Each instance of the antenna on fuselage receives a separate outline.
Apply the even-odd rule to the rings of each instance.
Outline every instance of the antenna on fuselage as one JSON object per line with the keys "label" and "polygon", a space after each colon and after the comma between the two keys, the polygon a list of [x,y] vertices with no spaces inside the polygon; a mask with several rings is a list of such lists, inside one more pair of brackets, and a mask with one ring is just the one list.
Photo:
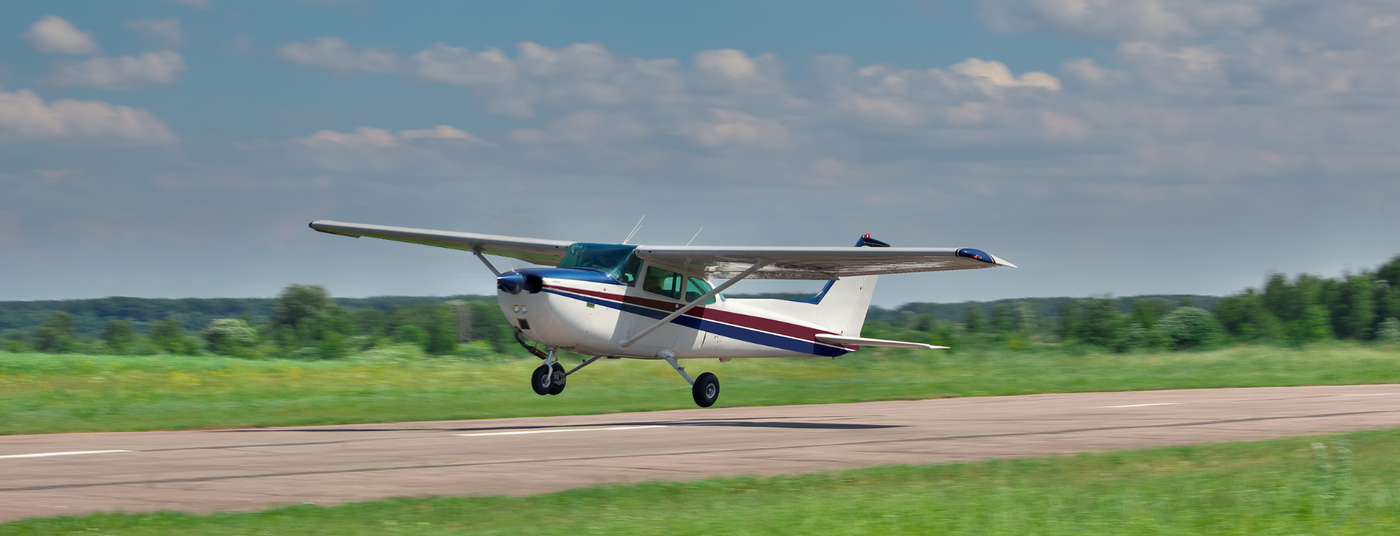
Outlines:
{"label": "antenna on fuselage", "polygon": [[646,215],[644,214],[634,227],[622,244],[625,245],[632,239],[639,229]]}
{"label": "antenna on fuselage", "polygon": [[701,227],[693,237],[687,242],[686,246],[689,246],[693,241],[699,235],[702,230],[703,232],[703,227]]}

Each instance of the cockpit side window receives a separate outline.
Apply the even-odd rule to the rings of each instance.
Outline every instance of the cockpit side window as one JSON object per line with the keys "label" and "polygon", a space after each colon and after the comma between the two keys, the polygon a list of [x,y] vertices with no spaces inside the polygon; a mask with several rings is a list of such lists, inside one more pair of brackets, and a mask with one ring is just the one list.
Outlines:
{"label": "cockpit side window", "polygon": [[642,260],[638,257],[633,255],[623,270],[618,278],[619,281],[628,286],[635,287],[639,276]]}
{"label": "cockpit side window", "polygon": [[653,266],[649,266],[643,279],[642,289],[647,292],[660,295],[674,299],[681,299],[682,294],[681,287],[684,283],[684,277],[675,272]]}

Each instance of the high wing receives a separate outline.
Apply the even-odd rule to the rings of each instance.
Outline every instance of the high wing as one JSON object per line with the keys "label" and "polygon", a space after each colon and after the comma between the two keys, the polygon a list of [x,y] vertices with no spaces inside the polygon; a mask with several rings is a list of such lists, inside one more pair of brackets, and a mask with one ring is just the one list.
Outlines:
{"label": "high wing", "polygon": [[362,236],[480,253],[513,258],[541,265],[557,265],[563,258],[572,242],[460,232],[421,229],[317,220],[308,224],[312,229],[326,233],[358,238]]}
{"label": "high wing", "polygon": [[716,247],[694,246],[639,246],[636,251],[638,256],[654,264],[684,273],[702,273],[709,277],[728,279],[761,261],[768,263],[748,278],[757,279],[830,280],[844,277],[984,268],[1015,265],[978,250],[963,248],[863,247]]}

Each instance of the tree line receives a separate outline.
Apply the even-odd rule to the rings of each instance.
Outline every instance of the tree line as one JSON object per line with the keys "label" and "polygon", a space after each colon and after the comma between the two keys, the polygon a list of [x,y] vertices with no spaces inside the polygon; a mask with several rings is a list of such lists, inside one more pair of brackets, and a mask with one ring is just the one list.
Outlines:
{"label": "tree line", "polygon": [[1295,346],[1332,340],[1400,342],[1400,255],[1378,268],[1330,278],[1301,274],[1290,279],[1282,274],[1271,274],[1262,287],[1223,297],[1187,296],[1146,296],[1130,298],[1044,298],[983,303],[947,304],[907,304],[893,311],[873,309],[866,323],[865,336],[927,341],[944,346],[980,348],[995,344],[1021,350],[1037,345],[1078,346],[1125,352],[1137,350],[1202,349],[1237,343],[1266,344]]}
{"label": "tree line", "polygon": [[[50,353],[217,355],[253,358],[301,358],[336,359],[370,348],[399,343],[414,344],[430,355],[447,355],[463,351],[461,343],[475,343],[475,348],[497,353],[514,353],[513,328],[502,315],[495,300],[477,296],[463,296],[458,299],[389,297],[361,299],[332,299],[323,286],[293,284],[274,299],[174,300],[143,300],[131,297],[44,303],[49,306],[68,306],[48,313],[40,325],[28,330],[8,329],[0,343],[0,350],[15,352],[36,351]],[[104,311],[110,315],[97,330],[80,330],[80,320],[91,325],[93,316]],[[152,320],[161,305],[173,305],[163,317]],[[191,317],[202,324],[191,330]],[[237,314],[225,317],[212,317],[220,312]],[[191,313],[190,306],[204,306]]]}

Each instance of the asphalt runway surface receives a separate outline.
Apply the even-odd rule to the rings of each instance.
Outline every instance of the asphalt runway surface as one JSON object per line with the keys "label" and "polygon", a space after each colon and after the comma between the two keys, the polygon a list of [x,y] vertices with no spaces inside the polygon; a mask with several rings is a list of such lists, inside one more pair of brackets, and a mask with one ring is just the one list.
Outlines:
{"label": "asphalt runway surface", "polygon": [[331,504],[400,496],[445,495],[524,495],[610,483],[689,480],[719,476],[788,474],[889,464],[909,464],[1021,457],[1400,427],[1400,384],[1059,394],[820,405],[702,409],[607,415],[224,430],[0,436],[0,522],[35,516],[72,515],[103,511],[145,512],[165,509],[198,513],[253,510],[299,503]]}

